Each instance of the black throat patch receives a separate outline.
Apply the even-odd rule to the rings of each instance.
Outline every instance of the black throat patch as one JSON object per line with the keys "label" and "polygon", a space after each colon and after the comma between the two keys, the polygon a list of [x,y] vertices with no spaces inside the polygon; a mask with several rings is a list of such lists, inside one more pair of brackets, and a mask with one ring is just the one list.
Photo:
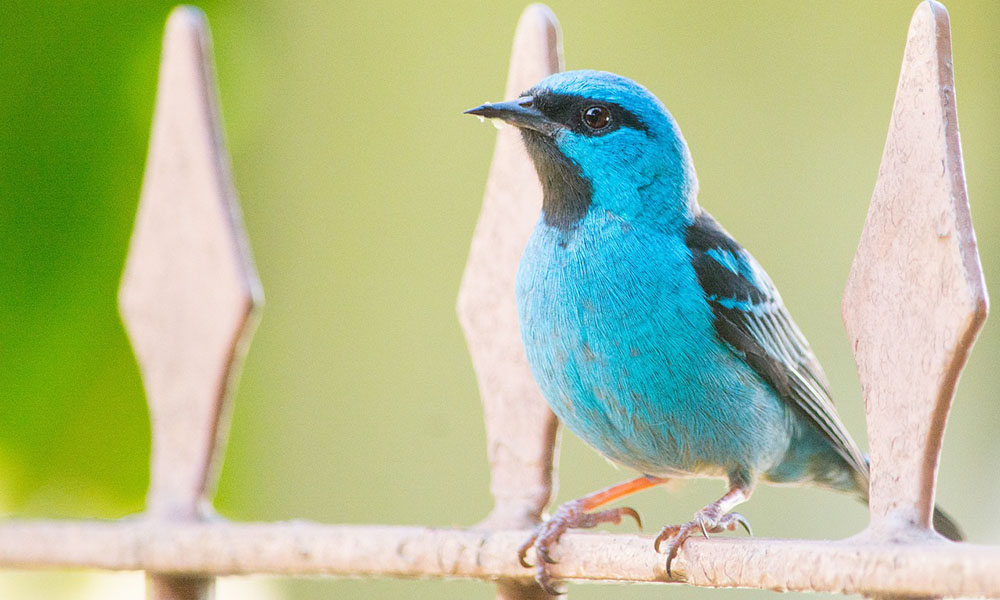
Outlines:
{"label": "black throat patch", "polygon": [[[543,188],[543,210],[545,223],[564,231],[568,231],[584,218],[592,202],[593,186],[583,175],[580,167],[561,152],[551,137],[529,129],[522,129],[521,133],[529,154],[534,164]],[[606,135],[623,127],[648,132],[647,126],[634,114],[617,103],[543,90],[531,89],[521,95],[532,97],[532,105],[550,121],[578,135],[593,137]],[[584,123],[583,116],[588,107],[599,106],[611,113],[607,126],[599,129],[591,128]]]}
{"label": "black throat patch", "polygon": [[592,202],[592,185],[583,177],[580,167],[565,156],[557,147],[553,139],[549,137],[532,130],[522,129],[521,133],[529,155],[536,169],[543,191],[543,217],[546,224],[564,231],[569,230],[585,216]]}

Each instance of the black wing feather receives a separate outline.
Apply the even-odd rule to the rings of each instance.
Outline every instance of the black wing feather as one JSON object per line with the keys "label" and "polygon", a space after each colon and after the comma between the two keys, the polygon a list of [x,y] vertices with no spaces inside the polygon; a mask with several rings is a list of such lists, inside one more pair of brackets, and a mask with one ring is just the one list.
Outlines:
{"label": "black wing feather", "polygon": [[837,416],[824,374],[804,337],[787,312],[776,289],[760,265],[708,213],[701,211],[687,231],[686,240],[699,281],[713,310],[716,334],[724,341],[777,391],[779,396],[806,417],[828,440],[841,457],[857,472],[867,479],[869,465]]}

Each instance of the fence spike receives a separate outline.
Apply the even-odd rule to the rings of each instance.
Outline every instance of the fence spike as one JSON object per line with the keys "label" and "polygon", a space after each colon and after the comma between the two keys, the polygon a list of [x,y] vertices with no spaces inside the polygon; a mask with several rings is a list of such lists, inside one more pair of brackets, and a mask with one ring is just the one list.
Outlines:
{"label": "fence spike", "polygon": [[987,313],[987,296],[968,205],[956,112],[948,13],[940,3],[928,0],[918,6],[910,25],[895,102],[878,177],[863,232],[845,292],[842,313],[854,351],[866,404],[872,476],[870,534],[897,539],[929,532],[938,460],[944,427],[959,374]]}
{"label": "fence spike", "polygon": [[[457,303],[458,316],[468,343],[484,408],[494,509],[481,526],[492,528],[523,528],[535,525],[552,495],[557,423],[534,382],[523,349],[514,297],[514,281],[519,260],[540,210],[542,193],[536,174],[516,130],[508,127],[498,133],[494,156]],[[517,25],[506,87],[505,98],[512,99],[544,77],[562,69],[561,31],[554,13],[544,4],[532,4],[525,9]],[[539,587],[509,580],[498,587],[498,598],[546,597]]]}
{"label": "fence spike", "polygon": [[[227,431],[226,399],[252,331],[252,314],[263,298],[243,229],[222,135],[208,26],[202,11],[182,5],[174,9],[166,24],[154,117],[141,197],[119,294],[120,310],[141,370],[152,422],[151,472],[146,515],[153,520],[195,521],[209,505],[218,461]],[[150,577],[151,596],[157,600],[202,598],[210,595],[211,580],[156,576]]]}

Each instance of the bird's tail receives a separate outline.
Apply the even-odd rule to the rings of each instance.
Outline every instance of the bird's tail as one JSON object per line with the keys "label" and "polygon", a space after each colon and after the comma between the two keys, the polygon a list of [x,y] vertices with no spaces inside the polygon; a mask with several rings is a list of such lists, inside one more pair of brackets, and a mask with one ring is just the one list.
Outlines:
{"label": "bird's tail", "polygon": [[955,521],[938,507],[936,505],[933,510],[933,527],[939,533],[950,540],[955,541],[964,541],[964,536],[961,530]]}
{"label": "bird's tail", "polygon": [[[953,541],[964,541],[964,535],[955,520],[937,506],[933,508],[932,522],[933,527],[937,532],[946,538]],[[855,473],[856,484],[860,499],[868,505],[868,488],[870,475],[868,471],[869,461],[867,456],[865,456],[865,466],[866,468],[864,473]]]}

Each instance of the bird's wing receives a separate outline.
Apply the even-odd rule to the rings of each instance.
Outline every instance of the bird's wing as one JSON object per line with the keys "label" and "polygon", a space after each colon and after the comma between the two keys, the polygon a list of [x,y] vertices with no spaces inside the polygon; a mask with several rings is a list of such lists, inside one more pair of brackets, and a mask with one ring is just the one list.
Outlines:
{"label": "bird's wing", "polygon": [[791,318],[770,278],[754,258],[735,241],[707,212],[701,211],[687,232],[686,241],[698,279],[713,310],[716,334],[725,342],[777,391],[779,396],[798,410],[828,439],[841,457],[859,473],[868,476],[867,462],[839,419],[829,392],[825,375],[801,332]]}

